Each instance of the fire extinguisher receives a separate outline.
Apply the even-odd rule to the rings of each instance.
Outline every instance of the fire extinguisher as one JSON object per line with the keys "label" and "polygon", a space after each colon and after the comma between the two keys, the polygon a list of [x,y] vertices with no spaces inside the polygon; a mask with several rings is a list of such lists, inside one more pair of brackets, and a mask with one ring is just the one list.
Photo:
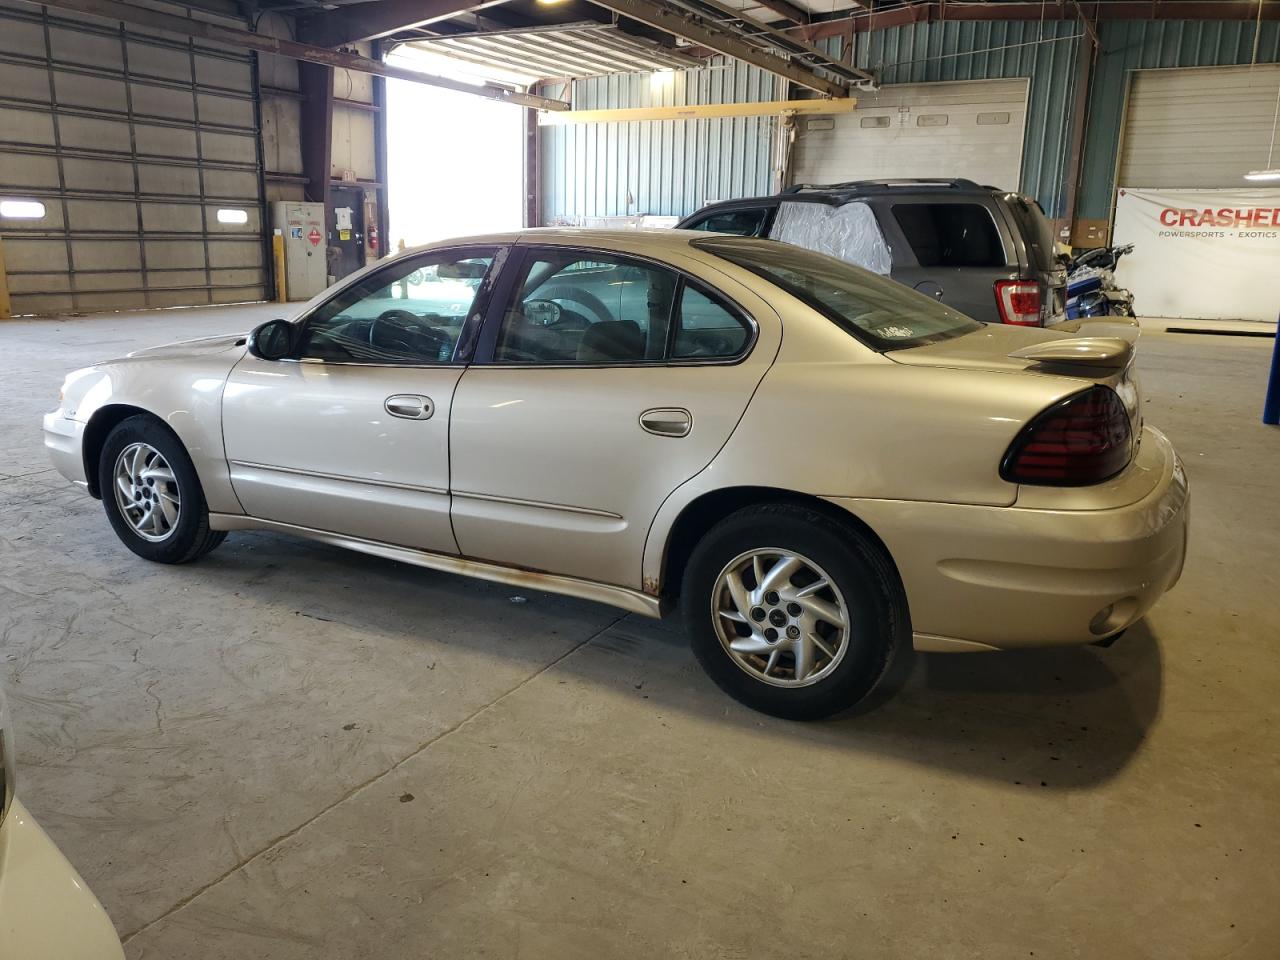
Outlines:
{"label": "fire extinguisher", "polygon": [[367,242],[369,249],[376,254],[379,248],[379,234],[377,226],[375,225],[368,230]]}

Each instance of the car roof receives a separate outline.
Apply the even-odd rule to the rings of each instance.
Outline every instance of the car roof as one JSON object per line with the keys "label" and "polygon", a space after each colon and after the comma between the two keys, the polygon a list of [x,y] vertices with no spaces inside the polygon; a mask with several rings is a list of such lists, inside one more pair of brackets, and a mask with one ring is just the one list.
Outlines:
{"label": "car roof", "polygon": [[656,253],[663,250],[671,252],[688,247],[690,241],[708,236],[708,232],[657,227],[653,228],[602,228],[542,227],[499,233],[450,238],[407,249],[377,263],[383,264],[434,250],[465,246],[487,246],[529,243],[547,243],[570,246],[576,244],[635,252],[650,248]]}
{"label": "car roof", "polygon": [[896,179],[862,180],[830,184],[796,184],[776,194],[719,201],[707,204],[696,213],[787,202],[814,202],[838,205],[862,198],[923,194],[953,197],[995,196],[1018,195],[1016,191],[1009,191],[961,178],[904,178]]}

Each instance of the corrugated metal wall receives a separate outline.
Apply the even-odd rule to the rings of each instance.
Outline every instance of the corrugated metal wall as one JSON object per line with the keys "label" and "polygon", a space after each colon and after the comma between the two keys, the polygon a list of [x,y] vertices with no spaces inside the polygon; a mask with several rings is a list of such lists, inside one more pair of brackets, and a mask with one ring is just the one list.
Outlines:
{"label": "corrugated metal wall", "polygon": [[[761,117],[549,126],[542,129],[542,218],[545,223],[581,218],[643,214],[678,215],[689,213],[708,201],[770,192],[771,154],[775,118]],[[715,58],[705,67],[676,71],[671,74],[629,74],[594,78],[573,82],[571,96],[575,110],[765,101],[779,98],[780,81],[759,69],[723,58]],[[544,95],[566,98],[564,84],[543,87]]]}
{"label": "corrugated metal wall", "polygon": [[[544,217],[625,215],[631,213],[687,214],[706,200],[769,191],[773,119],[642,123],[546,128],[543,143]],[[1050,217],[1065,217],[1065,178],[1078,47],[1084,29],[1078,21],[930,21],[855,36],[854,64],[878,72],[883,84],[1025,77],[1030,79],[1027,128],[1023,146],[1022,189],[1037,197]],[[1099,27],[1101,45],[1092,83],[1078,218],[1107,218],[1129,71],[1137,68],[1247,64],[1253,52],[1254,22],[1166,21],[1105,21]],[[781,96],[782,85],[757,69],[717,60],[713,66],[677,73],[674,86],[661,100],[652,93],[648,74],[593,79],[574,83],[574,106],[580,109],[772,99]],[[1280,22],[1263,22],[1258,60],[1280,61]],[[821,42],[828,54],[841,54],[841,40],[835,37]],[[550,96],[564,96],[564,87],[548,88]]]}
{"label": "corrugated metal wall", "polygon": [[[1115,21],[1100,24],[1100,54],[1095,67],[1090,101],[1081,192],[1077,214],[1080,219],[1108,219],[1130,71],[1138,69],[1248,64],[1253,57],[1255,30],[1254,22],[1188,21]],[[1259,62],[1280,62],[1280,22],[1264,20],[1258,46]]]}

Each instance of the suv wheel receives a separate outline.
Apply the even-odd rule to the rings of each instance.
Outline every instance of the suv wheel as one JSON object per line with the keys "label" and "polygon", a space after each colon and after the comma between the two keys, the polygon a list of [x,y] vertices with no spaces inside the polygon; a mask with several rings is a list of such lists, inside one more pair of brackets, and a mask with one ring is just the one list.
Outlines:
{"label": "suv wheel", "polygon": [[107,516],[118,537],[132,551],[145,559],[165,563],[185,563],[204,555],[225,540],[226,532],[209,530],[207,506],[193,464],[177,437],[155,418],[141,414],[122,421],[108,434],[99,459],[99,486]]}
{"label": "suv wheel", "polygon": [[892,567],[882,551],[854,529],[817,511],[797,505],[773,504],[739,510],[712,529],[695,548],[686,570],[681,598],[693,651],[710,677],[736,700],[763,712],[790,719],[817,719],[850,708],[864,698],[881,679],[908,621]]}

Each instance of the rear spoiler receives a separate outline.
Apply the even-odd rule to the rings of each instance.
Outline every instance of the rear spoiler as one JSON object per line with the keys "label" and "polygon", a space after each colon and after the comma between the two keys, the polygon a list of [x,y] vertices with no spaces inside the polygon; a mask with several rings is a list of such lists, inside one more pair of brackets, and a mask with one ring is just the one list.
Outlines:
{"label": "rear spoiler", "polygon": [[1038,343],[1012,352],[1009,357],[1051,364],[1059,363],[1082,364],[1107,369],[1124,369],[1129,363],[1133,354],[1133,346],[1129,341],[1118,337],[1078,337]]}

